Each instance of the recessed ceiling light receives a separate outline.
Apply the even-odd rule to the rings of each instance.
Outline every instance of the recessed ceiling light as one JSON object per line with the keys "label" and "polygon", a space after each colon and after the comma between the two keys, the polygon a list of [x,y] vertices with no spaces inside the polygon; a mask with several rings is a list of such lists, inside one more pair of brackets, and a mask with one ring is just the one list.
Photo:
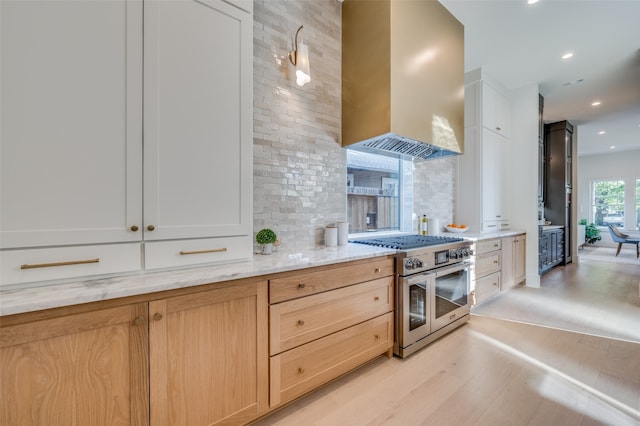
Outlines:
{"label": "recessed ceiling light", "polygon": [[616,147],[612,145],[612,146],[609,147],[609,149],[615,149]]}
{"label": "recessed ceiling light", "polygon": [[585,79],[581,78],[573,81],[563,83],[562,86],[567,86],[579,84],[583,82],[584,80]]}
{"label": "recessed ceiling light", "polygon": [[562,57],[562,59],[568,59],[572,57],[573,55],[573,53],[572,52],[569,52],[565,53]]}
{"label": "recessed ceiling light", "polygon": [[606,131],[602,130],[603,131],[599,131],[598,134],[602,135],[606,133]]}
{"label": "recessed ceiling light", "polygon": [[602,103],[599,101],[595,101],[590,105],[594,106],[598,106]]}
{"label": "recessed ceiling light", "polygon": [[532,4],[534,4],[538,2],[540,0],[528,0],[527,3],[531,5]]}

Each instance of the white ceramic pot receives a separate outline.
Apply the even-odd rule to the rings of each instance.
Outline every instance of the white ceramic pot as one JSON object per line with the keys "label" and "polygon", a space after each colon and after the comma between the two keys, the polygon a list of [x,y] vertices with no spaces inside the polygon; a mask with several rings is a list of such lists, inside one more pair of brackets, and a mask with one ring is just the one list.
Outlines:
{"label": "white ceramic pot", "polygon": [[268,243],[266,244],[262,244],[262,254],[266,255],[268,254],[272,254],[273,252],[273,245],[272,243]]}

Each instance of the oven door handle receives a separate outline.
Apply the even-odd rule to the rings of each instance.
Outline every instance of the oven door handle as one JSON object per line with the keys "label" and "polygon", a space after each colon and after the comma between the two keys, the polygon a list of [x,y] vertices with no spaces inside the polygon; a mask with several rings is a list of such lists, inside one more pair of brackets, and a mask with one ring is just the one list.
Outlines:
{"label": "oven door handle", "polygon": [[435,272],[436,277],[439,277],[453,273],[463,270],[468,269],[471,265],[470,263],[464,262],[465,263],[457,264],[457,265],[440,269]]}

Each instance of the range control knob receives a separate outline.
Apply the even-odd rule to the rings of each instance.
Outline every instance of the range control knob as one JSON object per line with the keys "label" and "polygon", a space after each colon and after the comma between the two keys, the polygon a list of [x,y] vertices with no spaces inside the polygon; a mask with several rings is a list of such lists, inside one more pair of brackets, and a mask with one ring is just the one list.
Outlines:
{"label": "range control knob", "polygon": [[422,261],[416,258],[407,258],[405,262],[405,268],[409,270],[412,270],[417,268],[421,268],[423,265]]}
{"label": "range control knob", "polygon": [[405,261],[405,268],[409,270],[415,269],[414,268],[414,266],[413,259],[410,258]]}

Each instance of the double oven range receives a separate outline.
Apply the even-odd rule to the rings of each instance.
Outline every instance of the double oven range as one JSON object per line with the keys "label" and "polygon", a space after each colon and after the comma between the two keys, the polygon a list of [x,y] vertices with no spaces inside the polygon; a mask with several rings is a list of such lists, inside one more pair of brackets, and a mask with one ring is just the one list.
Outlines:
{"label": "double oven range", "polygon": [[469,297],[471,243],[461,238],[437,236],[409,235],[400,235],[369,239],[351,240],[351,242],[396,249],[396,271],[395,336],[394,353],[401,357],[406,357],[468,321],[470,314],[470,295]]}

